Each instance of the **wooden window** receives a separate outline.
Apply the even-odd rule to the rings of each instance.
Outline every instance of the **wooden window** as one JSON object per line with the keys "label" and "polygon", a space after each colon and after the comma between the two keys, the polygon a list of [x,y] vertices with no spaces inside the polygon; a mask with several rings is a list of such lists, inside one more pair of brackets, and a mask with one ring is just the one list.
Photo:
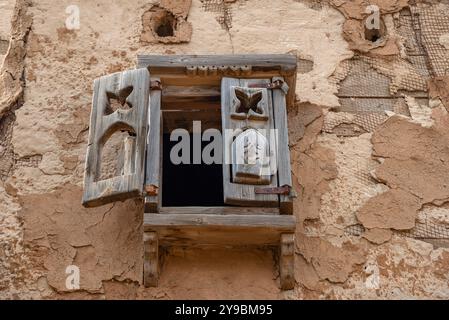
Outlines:
{"label": "wooden window", "polygon": [[[293,257],[295,221],[292,202],[293,195],[288,142],[287,106],[294,102],[297,64],[296,57],[288,55],[225,55],[221,56],[139,56],[138,69],[103,77],[95,81],[88,150],[87,151],[83,205],[91,207],[135,197],[145,197],[144,228],[143,238],[145,249],[144,280],[147,286],[157,285],[159,269],[158,248],[176,245],[276,246],[280,248],[280,283],[283,290],[294,287],[293,270]],[[222,162],[214,167],[191,167],[180,170],[169,163],[169,133],[182,127],[189,135],[202,134],[208,129],[218,129],[221,133]],[[123,161],[112,177],[102,178],[101,169],[107,159],[103,159],[105,144],[115,132],[125,132],[122,144]],[[192,160],[202,148],[192,146]],[[196,128],[194,121],[199,121],[201,129]],[[192,193],[198,197],[193,201]]]}

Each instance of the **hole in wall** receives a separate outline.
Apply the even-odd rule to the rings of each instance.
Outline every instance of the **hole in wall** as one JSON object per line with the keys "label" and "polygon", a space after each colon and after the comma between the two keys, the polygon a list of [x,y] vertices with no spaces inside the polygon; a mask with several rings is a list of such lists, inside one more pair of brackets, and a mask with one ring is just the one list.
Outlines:
{"label": "hole in wall", "polygon": [[140,40],[145,43],[182,43],[190,41],[192,33],[192,26],[187,20],[187,13],[181,15],[179,12],[156,5],[144,13],[142,17],[142,24],[143,28]]}
{"label": "hole in wall", "polygon": [[364,28],[364,36],[365,40],[375,43],[383,40],[386,34],[386,28],[385,24],[381,18],[379,25],[379,28],[372,28],[368,26],[370,25],[366,20],[363,22]]}
{"label": "hole in wall", "polygon": [[176,28],[176,23],[177,25],[176,19],[173,14],[169,13],[170,12],[163,10],[159,15],[157,21],[155,21],[155,24],[154,29],[156,33],[159,37],[170,37],[174,36]]}

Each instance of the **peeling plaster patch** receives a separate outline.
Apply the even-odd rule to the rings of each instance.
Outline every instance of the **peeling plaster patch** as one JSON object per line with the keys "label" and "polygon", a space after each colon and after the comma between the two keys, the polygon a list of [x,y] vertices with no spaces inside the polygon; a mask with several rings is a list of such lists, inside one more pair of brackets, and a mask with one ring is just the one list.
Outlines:
{"label": "peeling plaster patch", "polygon": [[386,242],[390,240],[393,234],[391,230],[386,229],[372,228],[374,229],[365,230],[367,231],[363,233],[363,237],[369,241],[376,244],[381,244]]}
{"label": "peeling plaster patch", "polygon": [[289,131],[291,150],[292,171],[294,187],[298,194],[298,199],[294,201],[295,211],[300,213],[299,220],[302,221],[309,219],[317,219],[320,207],[321,197],[328,189],[329,182],[337,176],[334,156],[330,149],[320,146],[314,144],[322,128],[323,123],[323,119],[321,107],[305,103],[299,105],[293,110],[289,111]]}
{"label": "peeling plaster patch", "polygon": [[338,177],[330,182],[330,190],[322,196],[321,207],[319,215],[322,223],[327,226],[334,226],[342,230],[358,223],[355,215],[356,211],[360,209],[365,202],[379,194],[385,192],[387,188],[383,185],[378,183],[371,177],[370,172],[376,168],[379,164],[371,158],[372,148],[370,140],[372,135],[368,133],[357,137],[339,138],[334,135],[326,134],[321,135],[318,141],[319,145],[330,149],[335,155],[335,161],[338,172]]}
{"label": "peeling plaster patch", "polygon": [[374,151],[373,156],[385,158],[384,162],[376,169],[375,175],[378,180],[385,183],[392,188],[400,188],[419,198],[422,204],[431,203],[441,204],[449,199],[449,154],[448,141],[449,133],[447,129],[448,115],[436,120],[436,126],[427,129],[398,116],[393,116],[378,128],[372,139]]}
{"label": "peeling plaster patch", "polygon": [[323,131],[327,133],[332,133],[338,136],[359,136],[362,134],[372,132],[380,125],[388,119],[387,115],[377,112],[358,112],[354,113],[344,112],[334,112],[330,111],[325,115]]}
{"label": "peeling plaster patch", "polygon": [[[397,12],[408,5],[408,0],[385,1],[381,0],[374,1],[356,0],[331,0],[330,3],[337,9],[342,12],[347,19],[343,27],[343,35],[352,50],[379,56],[390,56],[399,54],[399,49],[396,43],[397,38],[393,31],[393,27],[392,18],[389,14]],[[364,19],[368,17],[370,13],[366,10],[369,5],[377,5],[382,15],[381,16],[385,21],[388,31],[380,40],[373,42],[365,38],[365,30]]]}
{"label": "peeling plaster patch", "polygon": [[142,19],[143,32],[142,32],[140,40],[144,43],[163,43],[167,44],[172,43],[182,43],[190,41],[192,34],[192,25],[186,20],[191,6],[191,0],[187,1],[171,0],[163,0],[159,6],[155,5],[143,14]]}
{"label": "peeling plaster patch", "polygon": [[414,228],[416,218],[421,205],[419,199],[407,192],[397,189],[393,189],[370,199],[363,206],[357,213],[357,218],[363,225],[365,227],[369,229],[375,228],[403,230]]}
{"label": "peeling plaster patch", "polygon": [[66,278],[65,270],[67,266],[75,264],[80,268],[81,284],[81,289],[94,293],[103,292],[102,281],[107,281],[112,279],[137,281],[141,280],[143,262],[141,253],[142,247],[141,232],[142,220],[142,206],[133,200],[88,210],[81,206],[82,190],[78,187],[68,184],[51,193],[19,196],[21,208],[20,215],[24,217],[24,239],[26,244],[37,253],[40,246],[46,248],[47,253],[37,258],[48,269],[47,279],[50,286],[59,292],[66,292],[65,282]]}
{"label": "peeling plaster patch", "polygon": [[334,283],[342,283],[346,281],[349,275],[353,272],[355,267],[364,263],[365,261],[365,253],[362,248],[347,242],[340,247],[336,247],[329,242],[318,237],[309,237],[300,235],[297,241],[297,248],[299,253],[305,258],[307,262],[312,264],[318,275],[322,280],[326,279]]}

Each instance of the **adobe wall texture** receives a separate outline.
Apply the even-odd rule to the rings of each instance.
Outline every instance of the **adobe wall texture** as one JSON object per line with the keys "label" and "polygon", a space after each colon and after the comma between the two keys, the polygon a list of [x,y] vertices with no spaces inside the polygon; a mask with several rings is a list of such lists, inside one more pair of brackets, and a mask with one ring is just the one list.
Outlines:
{"label": "adobe wall texture", "polygon": [[[74,1],[32,0],[4,1],[0,2],[0,47],[7,43],[9,50],[0,51],[2,62],[0,75],[0,298],[87,299],[117,298],[160,299],[185,298],[328,299],[413,298],[449,299],[449,1],[367,0],[272,0],[112,1],[78,1],[81,22],[79,31],[65,29],[66,9]],[[158,288],[145,289],[141,283],[143,262],[141,203],[133,200],[88,210],[81,206],[82,183],[93,79],[102,75],[135,67],[138,53],[178,54],[289,53],[298,56],[299,68],[295,106],[289,109],[289,126],[294,186],[298,194],[294,204],[298,220],[295,256],[296,288],[281,293],[274,255],[271,251],[174,249],[166,256]],[[372,36],[363,29],[366,7],[372,3],[380,7],[383,19],[381,34]],[[174,37],[159,38],[150,27],[167,12],[180,22]],[[73,263],[81,269],[81,290],[72,293],[65,286],[65,268]]]}

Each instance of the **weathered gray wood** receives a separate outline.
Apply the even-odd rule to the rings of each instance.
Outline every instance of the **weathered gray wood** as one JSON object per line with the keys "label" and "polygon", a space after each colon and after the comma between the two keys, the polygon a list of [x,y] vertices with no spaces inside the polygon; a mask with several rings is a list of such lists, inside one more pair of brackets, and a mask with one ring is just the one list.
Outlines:
{"label": "weathered gray wood", "polygon": [[[145,208],[146,212],[158,212],[161,202],[162,164],[162,156],[161,133],[162,128],[161,123],[162,119],[161,108],[161,90],[151,90],[150,97],[150,109],[148,123],[147,150],[146,158],[145,189],[146,194],[145,203]],[[160,79],[151,79],[155,81],[160,81]]]}
{"label": "weathered gray wood", "polygon": [[286,215],[273,216],[265,215],[229,215],[225,216],[221,215],[204,215],[174,214],[170,215],[152,214],[145,214],[144,221],[144,227],[146,231],[149,225],[156,226],[188,226],[190,225],[200,227],[231,227],[229,228],[240,227],[257,228],[261,227],[276,228],[293,231],[295,227],[295,217]]}
{"label": "weathered gray wood", "polygon": [[155,287],[158,285],[159,275],[159,247],[158,236],[156,232],[144,232],[143,238],[144,246],[144,283],[145,287]]}
{"label": "weathered gray wood", "polygon": [[223,69],[223,66],[238,67],[241,69],[237,75],[249,74],[248,66],[253,71],[262,71],[266,72],[271,70],[275,70],[290,74],[295,73],[297,66],[297,60],[294,55],[284,54],[267,54],[253,55],[249,55],[162,55],[138,55],[138,67],[141,68],[151,67],[150,71],[154,71],[155,74],[169,72],[173,73],[180,72],[185,72],[186,66],[191,70],[192,74],[196,74],[195,68],[206,66],[211,66]]}
{"label": "weathered gray wood", "polygon": [[281,234],[280,253],[279,265],[280,277],[280,285],[282,290],[289,290],[294,289],[295,284],[294,271],[294,258],[295,238],[293,233],[288,234]]}
{"label": "weathered gray wood", "polygon": [[265,208],[243,207],[232,207],[227,207],[162,207],[159,212],[161,214],[204,214],[227,215],[279,215],[279,208]]}
{"label": "weathered gray wood", "polygon": [[[231,93],[234,87],[247,87],[253,84],[267,84],[272,81],[268,79],[258,79],[260,80],[248,79],[223,78],[222,85],[222,117],[223,147],[223,158],[224,156],[223,171],[224,201],[227,204],[243,206],[253,206],[278,207],[280,198],[276,195],[256,194],[255,189],[256,184],[250,184],[234,183],[232,180],[233,174],[231,173],[232,167],[232,146],[234,138],[243,130],[249,127],[265,131],[268,142],[271,140],[271,129],[274,129],[273,111],[271,90],[263,89],[270,94],[264,94],[266,113],[268,117],[267,121],[254,120],[250,118],[244,120],[240,119],[236,119],[232,117],[235,108],[233,99],[235,99],[234,95]],[[269,187],[278,187],[277,175],[272,175],[270,183],[265,186]],[[250,183],[250,179],[246,182]],[[233,131],[226,131],[230,129]]]}
{"label": "weathered gray wood", "polygon": [[[264,78],[276,76],[283,76],[286,80],[290,88],[295,88],[296,84],[296,80],[297,60],[296,56],[288,54],[266,54],[258,55],[251,54],[249,55],[167,55],[163,56],[157,55],[138,55],[138,68],[148,68],[152,74],[162,77],[165,85],[179,85],[183,86],[202,85],[215,85],[220,83],[222,77],[259,78]],[[292,106],[295,100],[295,91],[294,89],[289,92],[287,99],[287,105]]]}
{"label": "weathered gray wood", "polygon": [[158,233],[160,245],[167,246],[175,245],[178,246],[201,246],[205,245],[236,246],[279,246],[280,242],[281,234],[294,232],[296,223],[295,217],[286,215],[269,216],[265,215],[226,215],[188,214],[144,214],[144,231],[155,231]]}
{"label": "weathered gray wood", "polygon": [[[91,115],[89,139],[86,160],[83,201],[83,205],[87,207],[99,206],[111,202],[124,200],[133,197],[141,196],[144,182],[144,162],[145,158],[147,117],[150,76],[147,69],[139,69],[114,74],[97,79],[94,83],[94,91]],[[128,168],[123,171],[123,175],[106,180],[98,181],[101,169],[101,152],[104,145],[114,132],[124,130],[135,136],[134,146],[130,147],[128,142],[128,148],[134,151],[132,155],[128,154],[127,163]],[[110,114],[110,97],[117,98],[122,104],[128,103],[130,110],[119,109]],[[128,174],[132,167],[132,174],[125,175],[125,170]]]}
{"label": "weathered gray wood", "polygon": [[[292,187],[291,167],[290,156],[288,130],[288,125],[286,103],[285,93],[279,89],[273,89],[273,99],[274,115],[275,127],[277,131],[277,143],[276,141],[277,149],[277,162],[278,172],[279,186],[287,186]],[[293,214],[293,199],[288,195],[280,195],[280,208],[281,214]],[[272,82],[279,80],[284,81],[284,79],[280,77],[275,77]]]}

